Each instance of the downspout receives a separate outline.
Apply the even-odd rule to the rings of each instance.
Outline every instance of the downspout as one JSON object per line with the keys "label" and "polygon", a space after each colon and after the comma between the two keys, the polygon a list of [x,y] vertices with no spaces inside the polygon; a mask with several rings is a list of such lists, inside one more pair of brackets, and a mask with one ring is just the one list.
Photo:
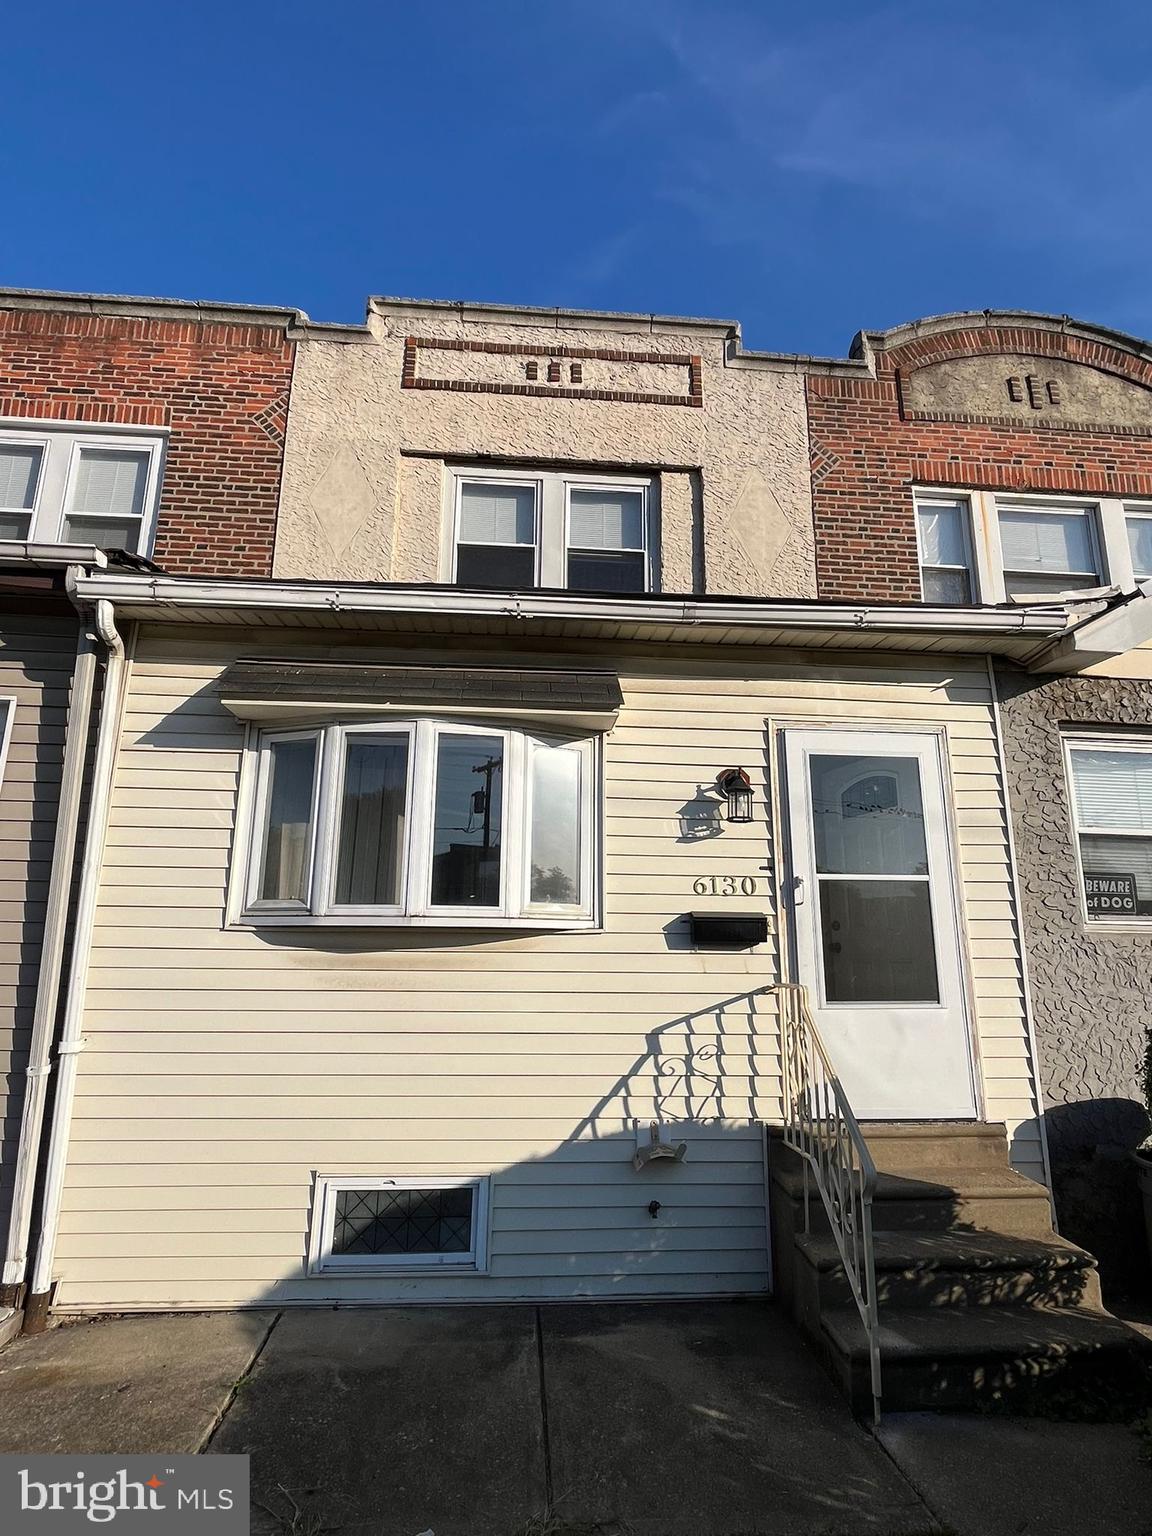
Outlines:
{"label": "downspout", "polygon": [[97,667],[97,643],[91,627],[82,618],[77,642],[62,763],[62,772],[46,906],[20,1130],[16,1153],[13,1194],[4,1260],[0,1303],[17,1307],[25,1277],[36,1180],[51,1068],[50,1055],[56,1020],[68,919],[68,910],[83,789],[90,718]]}
{"label": "downspout", "polygon": [[126,659],[123,641],[116,628],[113,604],[104,598],[94,603],[93,626],[107,649],[103,696],[94,762],[85,841],[73,931],[73,941],[57,1055],[57,1084],[45,1167],[39,1239],[25,1309],[24,1332],[41,1333],[47,1325],[77,1069],[77,1057],[84,1044],[81,1032],[95,913],[126,678]]}

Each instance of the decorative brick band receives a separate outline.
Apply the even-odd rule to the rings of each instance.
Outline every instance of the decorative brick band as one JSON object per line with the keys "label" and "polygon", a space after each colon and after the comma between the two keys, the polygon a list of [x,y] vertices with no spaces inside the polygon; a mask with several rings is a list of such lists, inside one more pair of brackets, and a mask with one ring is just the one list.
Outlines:
{"label": "decorative brick band", "polygon": [[168,408],[160,403],[131,403],[124,400],[104,401],[59,394],[49,394],[31,398],[9,395],[0,396],[0,416],[32,420],[60,420],[96,424],[101,423],[147,427],[168,426],[170,414]]}
{"label": "decorative brick band", "polygon": [[1152,496],[1152,466],[1147,471],[1130,469],[1124,474],[1104,468],[1042,464],[1015,464],[993,461],[940,457],[913,459],[906,485],[924,484],[995,491],[1043,491],[1113,497]]}
{"label": "decorative brick band", "polygon": [[1152,426],[1142,427],[1110,423],[1080,422],[1038,414],[1024,420],[1019,417],[907,410],[902,419],[912,422],[944,422],[973,425],[988,425],[1016,430],[1046,428],[1072,432],[1140,438],[1152,436]]}
{"label": "decorative brick band", "polygon": [[[551,348],[514,343],[489,342],[458,338],[432,338],[408,336],[405,341],[401,385],[410,388],[461,393],[476,393],[694,407],[703,406],[702,357],[694,355],[565,346]],[[417,374],[419,351],[438,351],[481,354],[497,357],[522,357],[528,360],[575,359],[634,365],[678,367],[687,370],[687,393],[609,389],[544,383],[426,377]]]}

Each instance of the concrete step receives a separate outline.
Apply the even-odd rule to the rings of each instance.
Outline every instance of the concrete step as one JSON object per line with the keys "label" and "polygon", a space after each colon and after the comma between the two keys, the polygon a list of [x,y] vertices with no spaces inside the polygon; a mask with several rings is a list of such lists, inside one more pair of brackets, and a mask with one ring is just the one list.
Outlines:
{"label": "concrete step", "polygon": [[[880,1333],[884,1410],[889,1411],[940,1409],[975,1409],[1084,1418],[1128,1418],[1152,1405],[1152,1343],[1110,1315],[1091,1308],[960,1308],[889,1308],[882,1317]],[[869,1364],[866,1335],[855,1306],[830,1309],[822,1319],[826,1358],[861,1413],[870,1407]]]}
{"label": "concrete step", "polygon": [[860,1126],[878,1171],[907,1176],[928,1177],[933,1173],[976,1168],[995,1169],[1010,1166],[1006,1129],[1003,1123],[973,1122],[867,1122]]}
{"label": "concrete step", "polygon": [[[876,1234],[874,1242],[878,1301],[881,1307],[920,1308],[1010,1306],[1095,1307],[1100,1305],[1099,1276],[1093,1255],[1053,1235],[1046,1239],[1013,1237],[994,1232],[962,1231],[931,1233],[897,1232]],[[797,1254],[813,1273],[799,1278],[801,1286],[815,1286],[818,1312],[851,1304],[851,1292],[832,1236],[825,1234],[799,1234],[795,1241]]]}
{"label": "concrete step", "polygon": [[[1053,1234],[1051,1210],[1047,1189],[1009,1168],[987,1169],[976,1167],[923,1178],[890,1174],[879,1174],[873,1206],[873,1223],[875,1231],[908,1231],[943,1232],[959,1228],[990,1231],[1012,1236],[1045,1238]],[[792,1231],[802,1231],[804,1178],[800,1161],[780,1157],[774,1146],[771,1155],[773,1198],[789,1200]],[[810,1179],[812,1229],[825,1232],[828,1227],[814,1180]]]}

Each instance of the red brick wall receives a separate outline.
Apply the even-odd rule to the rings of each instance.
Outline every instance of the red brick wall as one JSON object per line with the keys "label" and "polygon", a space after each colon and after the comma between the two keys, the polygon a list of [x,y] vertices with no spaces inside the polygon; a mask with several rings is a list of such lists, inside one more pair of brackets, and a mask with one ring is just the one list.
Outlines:
{"label": "red brick wall", "polygon": [[1152,439],[1132,431],[1041,427],[1005,420],[911,418],[901,411],[900,376],[923,364],[982,353],[1011,352],[1067,358],[1152,384],[1152,364],[1117,347],[1073,335],[1022,328],[984,326],[923,336],[878,354],[876,378],[809,375],[807,385],[818,589],[821,599],[888,602],[921,600],[911,486],[915,484],[1021,491],[1152,496]]}
{"label": "red brick wall", "polygon": [[36,310],[0,310],[0,415],[170,427],[153,558],[167,571],[185,575],[270,575],[293,350],[280,327],[225,322]]}

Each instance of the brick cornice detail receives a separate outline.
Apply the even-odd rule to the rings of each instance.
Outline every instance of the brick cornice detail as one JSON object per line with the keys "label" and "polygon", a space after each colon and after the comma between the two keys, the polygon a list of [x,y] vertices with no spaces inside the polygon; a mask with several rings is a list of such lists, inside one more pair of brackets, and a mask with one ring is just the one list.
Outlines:
{"label": "brick cornice detail", "polygon": [[878,374],[887,376],[902,370],[911,371],[929,364],[975,356],[1011,353],[1059,358],[1118,375],[1152,388],[1152,359],[1138,356],[1119,347],[1073,334],[1022,327],[979,327],[946,332],[915,338],[875,355]]}

